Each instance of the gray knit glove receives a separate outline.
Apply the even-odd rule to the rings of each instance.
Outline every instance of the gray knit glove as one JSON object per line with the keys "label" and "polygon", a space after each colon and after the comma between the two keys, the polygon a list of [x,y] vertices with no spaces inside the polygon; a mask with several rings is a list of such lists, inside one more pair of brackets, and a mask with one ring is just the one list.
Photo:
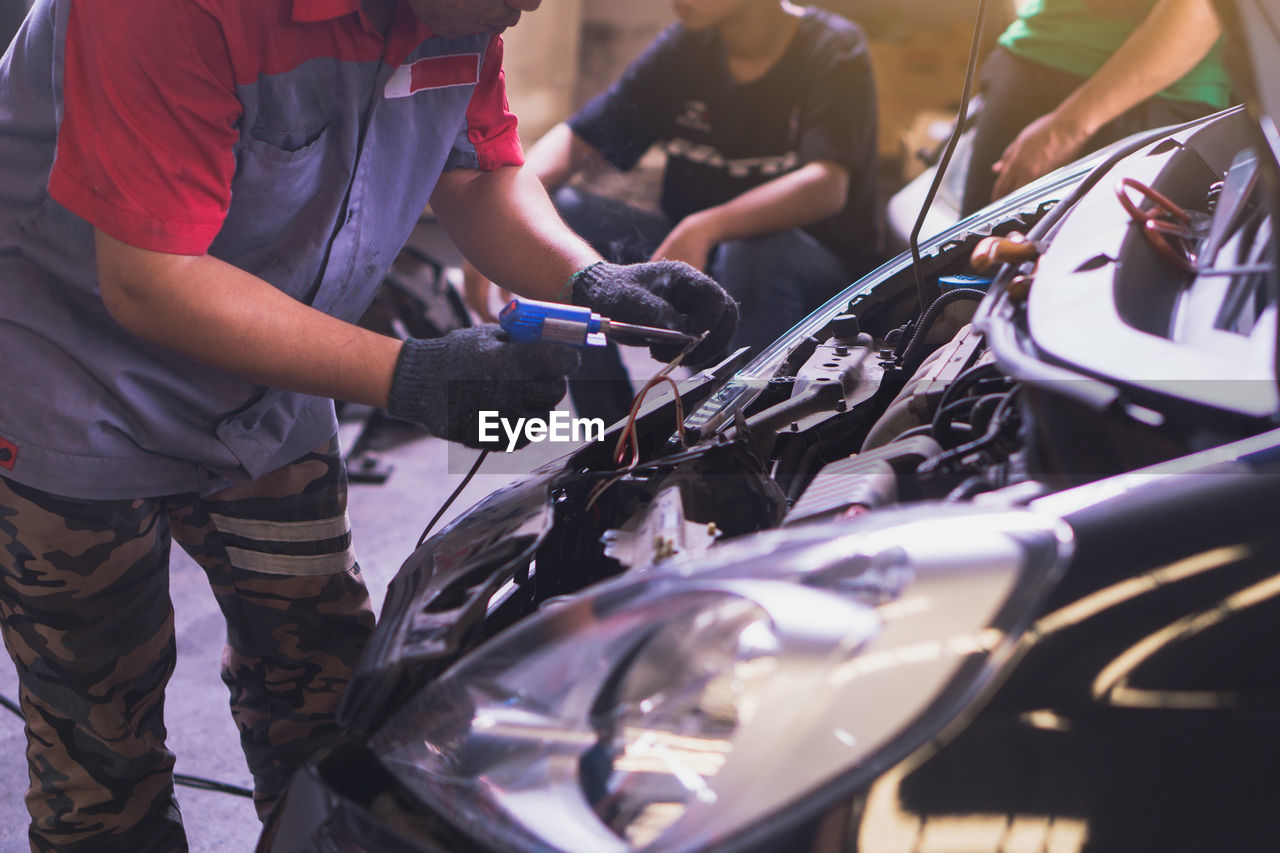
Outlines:
{"label": "gray knit glove", "polygon": [[393,376],[387,410],[394,417],[424,425],[434,435],[477,448],[502,448],[507,440],[499,428],[499,441],[481,442],[479,435],[479,411],[494,411],[512,423],[519,418],[544,417],[566,394],[566,376],[579,366],[578,353],[564,344],[511,342],[497,325],[490,324],[456,330],[439,339],[408,339],[403,346]]}
{"label": "gray knit glove", "polygon": [[[719,284],[689,264],[673,261],[661,261],[627,265],[618,265],[601,261],[577,273],[572,280],[572,302],[589,308],[605,317],[629,323],[661,327],[696,334],[710,330],[709,336],[684,359],[690,366],[699,367],[722,355],[732,336],[738,321],[738,304]],[[681,346],[670,344],[653,344],[649,350],[658,361],[670,361],[681,351]]]}

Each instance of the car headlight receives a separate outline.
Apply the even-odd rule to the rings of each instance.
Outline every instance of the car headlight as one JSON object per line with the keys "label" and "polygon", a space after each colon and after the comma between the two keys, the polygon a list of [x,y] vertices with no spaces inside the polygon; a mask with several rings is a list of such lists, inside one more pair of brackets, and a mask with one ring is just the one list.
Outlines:
{"label": "car headlight", "polygon": [[500,850],[579,850],[702,849],[746,833],[783,808],[798,816],[795,802],[840,780],[846,787],[864,783],[933,735],[988,686],[1055,576],[1070,537],[1063,525],[1028,512],[932,508],[868,516],[864,521],[774,531],[719,547],[706,557],[601,585],[577,598],[546,608],[468,655],[392,717],[370,743],[387,768],[433,809],[482,842]]}
{"label": "car headlight", "polygon": [[731,752],[734,735],[751,720],[763,683],[776,672],[780,643],[767,612],[745,599],[711,599],[659,627],[639,648],[616,682],[602,693],[591,715],[599,740],[581,759],[580,779],[584,794],[602,820],[618,835],[635,844],[646,842],[665,816],[678,816],[690,796],[715,800],[710,781],[722,770]]}

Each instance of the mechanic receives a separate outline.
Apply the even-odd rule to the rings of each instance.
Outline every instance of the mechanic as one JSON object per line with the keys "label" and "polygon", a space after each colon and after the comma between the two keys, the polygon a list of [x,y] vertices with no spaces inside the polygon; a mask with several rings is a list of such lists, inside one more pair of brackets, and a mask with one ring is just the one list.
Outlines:
{"label": "mechanic", "polygon": [[1230,102],[1230,84],[1215,47],[1221,31],[1209,0],[1029,0],[999,39],[983,70],[983,106],[978,121],[964,190],[963,213],[969,213],[1076,158],[1138,131],[1188,121],[1226,107]]}
{"label": "mechanic", "polygon": [[[677,18],[613,84],[570,119],[552,129],[529,151],[529,163],[550,190],[563,219],[605,256],[616,262],[665,259],[684,261],[711,274],[739,301],[742,319],[732,345],[763,348],[882,257],[881,225],[876,207],[876,97],[867,44],[860,28],[833,13],[777,0],[677,0]],[[566,185],[567,180],[604,162],[629,171],[656,141],[665,144],[666,161],[658,213]],[[590,351],[570,384],[575,405],[583,415],[614,420],[630,407],[630,387],[615,349]],[[488,284],[468,269],[468,303],[482,316],[488,316]]]}
{"label": "mechanic", "polygon": [[462,330],[438,340],[395,340],[355,325],[428,201],[450,234],[485,272],[536,298],[572,300],[616,319],[709,333],[702,354],[723,349],[737,319],[732,300],[707,276],[681,263],[613,267],[561,223],[537,178],[526,169],[503,89],[501,32],[541,0],[133,0],[38,0],[0,68],[0,528],[0,605],[5,643],[17,668],[27,729],[33,851],[186,850],[163,720],[164,688],[174,666],[175,642],[167,574],[170,543],[176,539],[205,569],[228,625],[223,669],[261,815],[265,815],[295,768],[335,733],[334,710],[374,621],[351,544],[332,398],[382,407],[447,439],[476,444],[477,409],[542,415],[561,398],[577,355],[559,344],[512,344],[493,325]]}

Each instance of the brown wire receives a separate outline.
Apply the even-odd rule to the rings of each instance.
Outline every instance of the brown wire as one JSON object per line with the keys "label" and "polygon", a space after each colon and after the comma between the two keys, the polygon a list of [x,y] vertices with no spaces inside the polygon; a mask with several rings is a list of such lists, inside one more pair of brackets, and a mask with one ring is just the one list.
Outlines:
{"label": "brown wire", "polygon": [[630,444],[630,461],[611,478],[597,484],[589,495],[585,508],[589,510],[606,490],[636,468],[639,463],[639,443],[636,428],[636,421],[645,398],[651,389],[665,381],[672,386],[674,396],[677,422],[677,431],[682,449],[685,445],[683,407],[678,385],[669,375],[698,344],[707,337],[707,331],[689,342],[679,354],[652,376],[635,396],[626,422],[615,445],[614,458],[618,464],[622,464],[624,452]]}

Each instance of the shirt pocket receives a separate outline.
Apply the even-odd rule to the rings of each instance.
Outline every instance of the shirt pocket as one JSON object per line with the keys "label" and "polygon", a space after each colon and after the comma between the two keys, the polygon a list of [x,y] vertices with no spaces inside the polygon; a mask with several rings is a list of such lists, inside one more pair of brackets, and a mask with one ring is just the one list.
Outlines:
{"label": "shirt pocket", "polygon": [[236,153],[237,165],[231,188],[231,201],[223,226],[210,251],[248,269],[258,263],[265,250],[287,253],[292,244],[314,244],[315,237],[331,226],[333,200],[325,196],[332,191],[335,174],[330,127],[326,125],[315,131],[279,131],[261,127],[251,128]]}
{"label": "shirt pocket", "polygon": [[315,130],[278,130],[261,124],[251,129],[245,147],[252,150],[256,155],[275,162],[288,163],[311,156],[313,152],[322,147],[330,127],[326,123]]}

